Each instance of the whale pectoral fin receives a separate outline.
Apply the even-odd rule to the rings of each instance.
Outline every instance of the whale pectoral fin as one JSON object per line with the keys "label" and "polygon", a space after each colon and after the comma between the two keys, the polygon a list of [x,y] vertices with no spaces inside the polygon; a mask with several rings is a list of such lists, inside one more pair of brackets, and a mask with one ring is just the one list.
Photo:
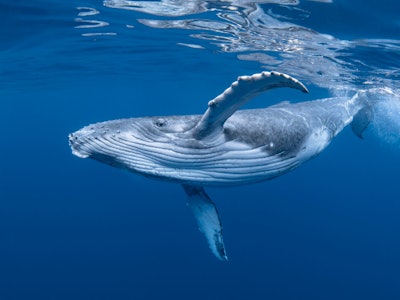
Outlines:
{"label": "whale pectoral fin", "polygon": [[190,185],[182,185],[188,197],[188,205],[191,209],[195,217],[200,230],[206,238],[212,253],[219,259],[223,261],[228,261],[225,249],[223,239],[221,222],[215,205],[206,193],[202,187]]}
{"label": "whale pectoral fin", "polygon": [[261,72],[263,73],[254,74],[250,76],[242,76],[238,77],[237,81],[233,82],[229,88],[208,103],[208,108],[197,125],[193,130],[193,136],[198,139],[211,135],[216,131],[222,130],[224,122],[237,110],[248,101],[259,94],[267,90],[279,87],[289,87],[297,89],[303,92],[308,92],[307,88],[299,81],[285,74],[276,72]]}
{"label": "whale pectoral fin", "polygon": [[356,115],[353,118],[351,125],[352,130],[355,135],[360,138],[363,139],[363,133],[366,129],[370,123],[373,116],[372,109],[370,106],[365,106],[365,107],[358,111]]}

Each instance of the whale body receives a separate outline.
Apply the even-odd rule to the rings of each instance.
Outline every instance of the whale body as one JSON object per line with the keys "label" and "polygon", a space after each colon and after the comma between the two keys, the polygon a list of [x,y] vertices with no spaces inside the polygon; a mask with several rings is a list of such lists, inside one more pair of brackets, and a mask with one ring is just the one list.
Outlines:
{"label": "whale body", "polygon": [[221,94],[209,102],[206,112],[202,115],[191,115],[133,118],[115,120],[89,125],[69,135],[69,141],[73,154],[82,158],[89,158],[148,177],[174,182],[182,185],[188,197],[188,204],[195,216],[200,230],[205,236],[214,255],[221,260],[227,260],[220,219],[216,207],[204,190],[205,186],[233,186],[258,182],[270,179],[286,173],[319,154],[344,127],[350,124],[355,134],[361,138],[371,119],[371,105],[361,92],[352,97],[337,97],[298,103],[284,102],[261,109],[237,110],[245,103],[262,92],[276,87],[289,87],[308,92],[305,86],[297,80],[285,74],[274,72],[263,72],[249,76],[242,76]]}

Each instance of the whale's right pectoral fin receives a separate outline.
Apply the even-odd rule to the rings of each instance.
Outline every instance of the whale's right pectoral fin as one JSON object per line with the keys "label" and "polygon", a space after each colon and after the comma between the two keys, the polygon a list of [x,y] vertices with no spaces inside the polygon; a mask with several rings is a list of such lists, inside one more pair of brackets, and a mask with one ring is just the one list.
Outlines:
{"label": "whale's right pectoral fin", "polygon": [[191,185],[182,185],[188,197],[188,205],[191,209],[195,217],[200,230],[206,238],[210,248],[214,255],[219,259],[223,261],[228,261],[225,249],[223,239],[221,222],[215,205],[206,193],[202,187]]}

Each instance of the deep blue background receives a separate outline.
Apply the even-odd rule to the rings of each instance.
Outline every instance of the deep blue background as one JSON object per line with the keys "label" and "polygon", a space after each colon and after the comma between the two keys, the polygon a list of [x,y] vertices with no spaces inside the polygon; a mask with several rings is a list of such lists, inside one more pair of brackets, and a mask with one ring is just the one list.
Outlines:
{"label": "deep blue background", "polygon": [[[238,75],[255,73],[262,70],[257,62],[238,60],[236,54],[219,52],[212,44],[205,44],[202,50],[181,47],[176,43],[194,43],[187,33],[179,30],[152,29],[135,22],[144,14],[103,8],[100,1],[73,1],[62,4],[49,1],[0,1],[0,77],[0,131],[0,299],[400,299],[400,200],[398,195],[400,158],[397,147],[385,145],[371,132],[364,141],[355,138],[349,129],[345,129],[321,155],[293,172],[270,182],[228,189],[207,189],[216,203],[222,218],[229,263],[221,263],[211,254],[185,203],[185,195],[179,186],[147,179],[73,156],[68,146],[67,134],[89,123],[111,119],[134,116],[203,113],[208,101],[225,89]],[[314,14],[301,25],[344,38],[390,38],[390,30],[398,29],[393,8],[398,2],[351,1],[337,1],[333,4],[304,2],[302,9],[321,10]],[[109,31],[118,32],[118,36],[84,37],[76,27],[77,6],[95,7],[102,12],[97,17],[110,22]],[[327,91],[311,85],[309,96],[290,91],[279,91],[253,101],[256,107],[265,106],[273,97],[279,100],[310,100],[329,95]],[[364,25],[345,30],[339,21],[342,12]],[[383,32],[367,18],[372,15],[389,29]],[[330,15],[333,21],[330,25],[320,18]]]}

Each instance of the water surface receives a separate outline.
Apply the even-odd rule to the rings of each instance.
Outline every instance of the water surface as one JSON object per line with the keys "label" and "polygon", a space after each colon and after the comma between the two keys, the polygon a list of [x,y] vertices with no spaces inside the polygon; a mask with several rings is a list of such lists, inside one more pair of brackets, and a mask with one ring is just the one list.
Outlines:
{"label": "water surface", "polygon": [[[0,1],[0,98],[0,122],[2,130],[0,198],[0,299],[341,299],[400,299],[400,281],[400,204],[398,195],[399,137],[400,22],[396,1],[294,1],[77,1]],[[376,117],[364,140],[357,139],[348,128],[318,157],[293,172],[275,180],[255,185],[226,189],[208,189],[209,194],[216,202],[222,219],[229,262],[221,263],[212,256],[185,203],[185,195],[179,186],[151,180],[72,156],[66,135],[87,124],[116,118],[176,114],[202,114],[208,101],[225,89],[237,76],[256,73],[264,70],[273,70],[288,73],[305,83],[311,92],[307,96],[288,90],[273,91],[252,101],[247,107],[264,107],[284,100],[303,101],[335,95],[352,95],[359,89],[388,88],[394,93],[376,112]]]}

